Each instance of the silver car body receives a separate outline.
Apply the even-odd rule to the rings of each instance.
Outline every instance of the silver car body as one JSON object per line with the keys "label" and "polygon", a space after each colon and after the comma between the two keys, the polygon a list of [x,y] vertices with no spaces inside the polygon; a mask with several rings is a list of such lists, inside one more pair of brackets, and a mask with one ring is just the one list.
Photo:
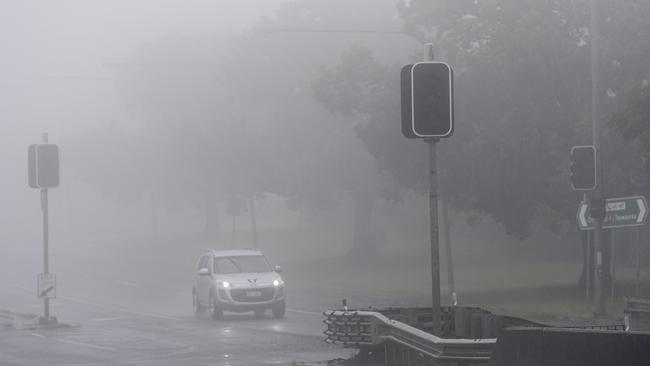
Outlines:
{"label": "silver car body", "polygon": [[[196,272],[193,289],[196,293],[200,306],[206,308],[210,307],[210,296],[217,301],[218,307],[222,310],[237,312],[252,311],[260,311],[271,309],[280,304],[284,307],[285,294],[283,281],[279,273],[274,270],[260,251],[256,250],[208,250],[201,255],[196,266]],[[251,257],[250,256],[262,257],[268,266],[268,271],[258,272],[228,273],[219,273],[215,267],[215,261],[225,258]],[[224,287],[224,282],[228,284]]]}

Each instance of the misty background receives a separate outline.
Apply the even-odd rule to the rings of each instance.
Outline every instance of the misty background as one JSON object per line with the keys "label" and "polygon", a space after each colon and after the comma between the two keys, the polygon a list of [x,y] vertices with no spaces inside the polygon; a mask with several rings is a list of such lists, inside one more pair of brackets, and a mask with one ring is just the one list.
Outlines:
{"label": "misty background", "polygon": [[[422,0],[288,1],[65,1],[0,2],[0,164],[2,168],[0,224],[0,272],[6,281],[31,282],[42,266],[39,194],[27,186],[27,145],[39,142],[43,131],[61,148],[61,186],[50,193],[52,272],[59,274],[60,292],[79,275],[157,285],[164,281],[189,289],[194,262],[204,248],[242,248],[254,246],[253,209],[259,246],[298,288],[316,285],[335,302],[348,291],[362,292],[362,298],[416,304],[426,303],[429,291],[426,144],[406,139],[400,134],[399,71],[402,65],[420,60],[422,43],[433,41],[437,59],[450,63],[455,69],[456,132],[439,145],[440,189],[448,207],[459,299],[508,307],[486,291],[517,289],[519,298],[551,290],[550,303],[575,300],[574,308],[547,306],[543,311],[580,311],[584,250],[574,217],[582,197],[571,190],[568,177],[570,146],[591,144],[589,7],[587,1],[426,1]],[[627,1],[601,1],[601,123],[607,197],[648,193],[647,101],[650,3]],[[619,230],[613,239],[618,277],[627,284],[633,278],[634,231]],[[642,255],[644,268],[650,258],[644,229]],[[233,218],[227,206],[241,212]]]}

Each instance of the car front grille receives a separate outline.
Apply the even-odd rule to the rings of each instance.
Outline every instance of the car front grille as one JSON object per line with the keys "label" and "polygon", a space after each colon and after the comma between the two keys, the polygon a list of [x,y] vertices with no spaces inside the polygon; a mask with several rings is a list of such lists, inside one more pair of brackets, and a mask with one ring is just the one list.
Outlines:
{"label": "car front grille", "polygon": [[241,302],[260,302],[272,300],[274,295],[274,288],[253,288],[251,289],[235,289],[231,290],[231,296],[234,301]]}

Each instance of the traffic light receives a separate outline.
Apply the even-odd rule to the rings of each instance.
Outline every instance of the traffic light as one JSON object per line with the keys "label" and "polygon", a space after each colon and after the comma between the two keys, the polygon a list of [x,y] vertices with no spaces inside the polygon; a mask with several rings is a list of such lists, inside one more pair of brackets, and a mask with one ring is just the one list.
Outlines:
{"label": "traffic light", "polygon": [[411,74],[411,70],[413,67],[413,63],[405,66],[401,69],[400,78],[401,100],[401,124],[402,134],[408,138],[420,138],[413,131],[412,106],[412,95]]}
{"label": "traffic light", "polygon": [[574,190],[595,190],[597,183],[596,148],[591,145],[586,146],[576,146],[572,147],[570,155],[570,165],[571,185]]}
{"label": "traffic light", "polygon": [[51,144],[34,144],[29,146],[28,151],[28,183],[31,188],[54,188],[59,186],[59,149],[57,145]]}
{"label": "traffic light", "polygon": [[413,65],[411,69],[411,103],[412,133],[418,137],[448,137],[452,135],[453,131],[453,74],[452,69],[448,64],[441,62],[421,62]]}

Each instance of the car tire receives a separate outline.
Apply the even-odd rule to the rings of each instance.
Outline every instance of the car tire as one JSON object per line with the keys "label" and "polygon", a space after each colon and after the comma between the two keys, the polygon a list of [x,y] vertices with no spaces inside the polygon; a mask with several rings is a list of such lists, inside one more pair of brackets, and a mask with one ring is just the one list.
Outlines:
{"label": "car tire", "polygon": [[285,314],[285,301],[283,300],[273,306],[272,311],[273,317],[277,319],[284,318]]}
{"label": "car tire", "polygon": [[265,310],[263,309],[256,309],[258,310],[254,310],[255,318],[263,318],[265,314]]}
{"label": "car tire", "polygon": [[205,309],[200,303],[198,297],[198,295],[195,289],[192,290],[192,295],[193,313],[195,316],[199,316],[204,314]]}
{"label": "car tire", "polygon": [[214,297],[212,293],[211,293],[209,298],[210,306],[210,315],[213,321],[214,320],[221,320],[223,317],[223,309],[220,308],[215,297]]}

